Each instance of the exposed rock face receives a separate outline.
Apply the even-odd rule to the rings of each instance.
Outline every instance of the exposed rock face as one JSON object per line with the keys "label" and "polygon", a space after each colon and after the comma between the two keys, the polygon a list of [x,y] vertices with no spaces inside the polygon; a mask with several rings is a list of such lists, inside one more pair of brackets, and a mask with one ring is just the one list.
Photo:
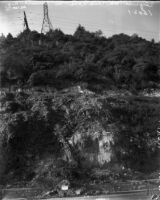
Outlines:
{"label": "exposed rock face", "polygon": [[99,148],[98,161],[100,164],[104,164],[105,162],[109,162],[111,159],[112,153],[110,145],[111,142],[113,142],[113,137],[109,134],[111,133],[107,132],[109,133],[105,132],[106,135],[103,135],[103,137],[100,141],[99,139]]}
{"label": "exposed rock face", "polygon": [[88,129],[88,131],[84,133],[79,132],[77,131],[72,137],[70,141],[70,144],[75,147],[77,146],[78,147],[85,158],[86,162],[91,164],[92,165],[103,165],[104,163],[108,163],[111,161],[112,153],[111,147],[111,143],[113,143],[113,137],[111,133],[112,132],[107,132],[103,129],[99,123],[93,122],[92,127],[92,129]]}
{"label": "exposed rock face", "polygon": [[[40,91],[31,91],[17,95],[11,93],[7,94],[7,98],[2,99],[6,106],[9,101],[6,111],[0,114],[0,138],[5,139],[8,143],[9,150],[7,159],[14,164],[10,168],[15,172],[19,166],[19,173],[24,170],[23,166],[25,166],[26,173],[30,172],[29,166],[34,171],[35,162],[42,162],[45,154],[56,158],[50,162],[44,160],[44,163],[49,163],[49,169],[53,169],[56,175],[59,168],[59,163],[63,163],[62,168],[68,169],[68,164],[75,167],[74,159],[82,169],[98,167],[109,168],[113,169],[113,165],[121,166],[135,167],[143,171],[142,164],[138,162],[143,159],[144,166],[151,168],[153,162],[150,158],[154,159],[155,164],[158,159],[157,140],[156,136],[157,124],[159,117],[159,108],[160,110],[159,100],[155,99],[154,100],[138,97],[128,95],[127,97],[105,94],[96,94],[82,88],[82,92],[73,87],[64,91],[59,91],[52,93]],[[5,156],[0,148],[0,175],[2,175],[5,167]],[[41,168],[47,170],[41,173],[45,179],[46,177],[45,173],[49,173],[45,165]],[[55,182],[55,177],[48,175],[50,180]],[[0,139],[0,147],[4,144]],[[40,173],[36,171],[36,175]],[[156,165],[155,169],[159,168]],[[18,157],[19,162],[16,161]],[[28,174],[32,177],[34,175]],[[58,159],[60,160],[58,164]]]}

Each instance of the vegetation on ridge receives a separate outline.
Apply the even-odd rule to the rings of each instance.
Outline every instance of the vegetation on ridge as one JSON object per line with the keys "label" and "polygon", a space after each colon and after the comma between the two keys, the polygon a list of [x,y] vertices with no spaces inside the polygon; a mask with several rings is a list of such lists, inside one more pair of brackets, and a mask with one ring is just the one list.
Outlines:
{"label": "vegetation on ridge", "polygon": [[25,31],[19,34],[17,37],[13,38],[11,34],[1,40],[1,46],[0,51],[2,59],[1,64],[1,86],[11,85],[16,84],[32,86],[41,86],[48,85],[60,89],[67,87],[79,82],[87,84],[88,88],[95,91],[101,91],[106,89],[123,88],[134,92],[148,88],[155,88],[159,87],[160,73],[160,62],[159,60],[160,44],[153,41],[155,40],[149,41],[141,38],[136,35],[130,36],[123,34],[115,35],[109,38],[103,37],[100,31],[93,33],[86,31],[83,26],[79,26],[73,35],[66,35],[60,30],[55,30],[50,32],[45,35],[39,33],[35,31]]}

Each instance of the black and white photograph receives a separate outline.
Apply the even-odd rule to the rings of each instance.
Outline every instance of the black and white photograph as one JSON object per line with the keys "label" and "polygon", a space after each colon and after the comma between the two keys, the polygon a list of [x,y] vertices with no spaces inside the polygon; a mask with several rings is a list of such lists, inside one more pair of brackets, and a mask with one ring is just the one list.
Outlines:
{"label": "black and white photograph", "polygon": [[0,1],[0,200],[118,200],[160,200],[160,1],[40,1]]}

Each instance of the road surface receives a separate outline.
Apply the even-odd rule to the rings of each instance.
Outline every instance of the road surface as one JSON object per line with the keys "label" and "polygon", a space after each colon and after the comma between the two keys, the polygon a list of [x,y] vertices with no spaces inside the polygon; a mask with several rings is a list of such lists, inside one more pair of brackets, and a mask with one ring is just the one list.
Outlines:
{"label": "road surface", "polygon": [[68,200],[151,200],[151,197],[152,195],[147,196],[145,192],[141,193],[137,192],[138,193],[122,194],[117,194],[107,195],[93,196],[77,197],[59,198],[55,198],[45,199],[48,200],[63,200],[61,199]]}
{"label": "road surface", "polygon": [[[75,197],[70,197],[56,198],[40,199],[37,200],[151,200],[151,197],[152,195],[147,196],[146,193],[142,192],[144,193],[136,192],[138,193],[121,194],[104,195],[94,196]],[[27,200],[27,198],[20,198],[16,197],[6,196],[1,199],[3,200]]]}
{"label": "road surface", "polygon": [[122,194],[124,195],[112,195],[96,196],[80,197],[64,198],[56,198],[46,199],[49,200],[63,200],[61,199],[68,200],[151,200],[151,196],[142,195],[138,194],[124,194],[126,195]]}

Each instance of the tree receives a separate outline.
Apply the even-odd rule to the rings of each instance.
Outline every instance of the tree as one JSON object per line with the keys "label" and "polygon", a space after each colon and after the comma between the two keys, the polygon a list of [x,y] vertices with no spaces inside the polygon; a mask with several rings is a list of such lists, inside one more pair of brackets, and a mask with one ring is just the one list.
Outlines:
{"label": "tree", "polygon": [[103,33],[101,30],[99,30],[95,32],[95,37],[99,37],[98,38],[102,37]]}
{"label": "tree", "polygon": [[13,41],[13,37],[11,33],[9,33],[6,38],[8,42],[11,41]]}

